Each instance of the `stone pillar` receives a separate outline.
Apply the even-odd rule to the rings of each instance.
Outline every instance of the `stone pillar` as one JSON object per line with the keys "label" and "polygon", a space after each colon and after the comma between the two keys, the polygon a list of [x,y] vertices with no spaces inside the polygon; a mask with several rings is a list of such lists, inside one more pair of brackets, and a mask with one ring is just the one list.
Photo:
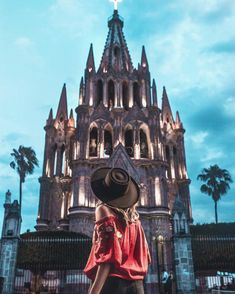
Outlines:
{"label": "stone pillar", "polygon": [[57,155],[56,170],[56,176],[61,176],[62,170],[62,148],[60,145],[57,149]]}
{"label": "stone pillar", "polygon": [[143,79],[141,82],[141,105],[144,107],[148,106],[147,105],[146,90],[145,86],[145,82]]}
{"label": "stone pillar", "polygon": [[177,294],[195,294],[196,292],[194,271],[192,253],[191,236],[189,232],[189,220],[188,216],[187,211],[182,200],[177,195],[172,211],[174,236],[173,234],[174,258],[175,272],[176,278]]}
{"label": "stone pillar", "polygon": [[132,107],[134,103],[133,102],[133,85],[131,81],[129,83],[129,108],[133,108]]}
{"label": "stone pillar", "polygon": [[114,108],[117,108],[118,106],[118,88],[119,84],[116,82],[114,82]]}
{"label": "stone pillar", "polygon": [[134,126],[133,130],[133,134],[134,150],[134,158],[136,159],[140,159],[140,141],[139,128],[138,126]]}
{"label": "stone pillar", "polygon": [[173,150],[173,146],[171,145],[169,146],[170,158],[170,166],[172,179],[175,179],[176,177],[175,172],[174,157]]}
{"label": "stone pillar", "polygon": [[5,210],[3,223],[1,244],[0,257],[0,277],[4,278],[3,287],[3,294],[12,294],[14,290],[15,275],[17,258],[17,252],[20,233],[21,222],[20,207],[16,200],[11,204],[6,201],[4,205]]}
{"label": "stone pillar", "polygon": [[0,276],[4,278],[3,286],[3,290],[2,294],[12,294],[14,289],[15,276],[16,262],[17,258],[18,238],[14,237],[16,238],[3,238],[1,242],[1,247],[0,268]]}
{"label": "stone pillar", "polygon": [[91,80],[89,80],[89,105],[92,106],[94,105],[94,101],[93,88],[94,88],[93,85],[93,81]]}
{"label": "stone pillar", "polygon": [[123,95],[123,89],[122,91],[123,86],[122,82],[119,82],[118,85],[118,107],[123,107],[123,98],[122,93]]}
{"label": "stone pillar", "polygon": [[183,237],[178,236],[174,236],[174,254],[175,270],[177,285],[177,293],[180,294],[194,294],[196,293],[195,284],[195,279],[194,272],[192,255],[191,238],[190,236],[181,236]]}
{"label": "stone pillar", "polygon": [[107,81],[105,80],[103,84],[103,102],[105,107],[108,107],[108,103],[107,90]]}

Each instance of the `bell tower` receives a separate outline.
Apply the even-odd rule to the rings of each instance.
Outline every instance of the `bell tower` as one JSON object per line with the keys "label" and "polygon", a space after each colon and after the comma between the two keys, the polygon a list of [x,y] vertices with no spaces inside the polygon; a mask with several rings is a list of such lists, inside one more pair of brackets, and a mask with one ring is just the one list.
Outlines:
{"label": "bell tower", "polygon": [[72,109],[68,117],[67,102],[67,97],[66,86],[64,83],[62,90],[56,115],[54,119],[52,109],[51,109],[44,129],[46,133],[45,140],[44,160],[43,167],[43,176],[39,179],[40,185],[40,196],[39,211],[36,228],[37,230],[61,227],[61,223],[64,229],[68,226],[67,217],[67,210],[71,200],[71,169],[69,165],[70,155],[71,157],[70,150],[71,139],[75,133],[75,122],[73,117],[73,113]]}

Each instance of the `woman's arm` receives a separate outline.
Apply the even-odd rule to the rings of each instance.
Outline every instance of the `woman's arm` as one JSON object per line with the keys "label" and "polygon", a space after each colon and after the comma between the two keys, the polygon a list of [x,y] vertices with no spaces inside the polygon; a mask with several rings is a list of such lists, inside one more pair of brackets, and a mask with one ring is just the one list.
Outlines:
{"label": "woman's arm", "polygon": [[116,215],[115,214],[113,210],[107,206],[103,205],[101,205],[97,207],[95,213],[96,222],[100,220],[105,217],[112,216]]}
{"label": "woman's arm", "polygon": [[[110,263],[104,263],[99,265],[97,271],[95,279],[92,285],[88,294],[99,294],[108,276],[110,271],[111,265]],[[96,221],[98,221],[105,217],[109,216],[114,215],[113,211],[108,207],[104,205],[101,205],[96,208]]]}
{"label": "woman's arm", "polygon": [[103,286],[109,274],[111,265],[109,263],[99,264],[98,268],[94,282],[92,285],[88,294],[99,294],[102,289]]}

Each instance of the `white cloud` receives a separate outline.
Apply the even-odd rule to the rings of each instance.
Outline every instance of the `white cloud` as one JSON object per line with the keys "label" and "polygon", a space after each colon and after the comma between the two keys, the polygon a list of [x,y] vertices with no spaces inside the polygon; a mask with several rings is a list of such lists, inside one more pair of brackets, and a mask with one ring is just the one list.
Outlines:
{"label": "white cloud", "polygon": [[[201,89],[208,94],[208,100],[214,98],[220,92],[227,88],[234,83],[235,70],[233,65],[235,62],[235,55],[226,56],[223,52],[220,53],[209,50],[217,43],[234,39],[234,31],[229,28],[235,27],[235,19],[231,12],[235,8],[235,4],[230,4],[227,0],[221,1],[200,1],[182,1],[182,3],[177,3],[181,6],[185,5],[184,14],[182,14],[182,18],[171,25],[166,33],[151,35],[148,41],[148,47],[151,48],[150,56],[153,61],[151,62],[160,74],[160,78],[164,84],[168,83],[172,92],[179,97],[183,96],[183,92],[196,87]],[[225,16],[213,21],[203,21],[199,18],[205,14],[217,12],[219,15],[220,10],[224,11]],[[176,14],[180,8],[176,6],[174,8]],[[231,6],[231,10],[227,8]]]}
{"label": "white cloud", "polygon": [[201,132],[198,132],[190,137],[191,140],[193,144],[193,146],[199,148],[197,147],[201,147],[201,146],[205,141],[205,140],[208,136],[208,132],[203,131],[199,131]]}
{"label": "white cloud", "polygon": [[37,69],[39,68],[43,68],[44,64],[44,60],[42,56],[39,52],[38,48],[35,45],[34,41],[28,37],[24,36],[19,36],[21,37],[16,38],[14,42],[14,44],[18,50],[17,54],[19,54],[19,58],[18,67],[22,62],[26,68],[31,68],[31,64],[37,67]]}
{"label": "white cloud", "polygon": [[234,4],[229,0],[206,0],[208,1],[201,0],[193,1],[189,1],[185,0],[187,1],[182,1],[185,5],[185,2],[188,4],[183,7],[186,7],[192,12],[199,14],[204,14],[216,12],[221,10],[221,7],[228,6],[226,7],[231,6],[231,8]]}
{"label": "white cloud", "polygon": [[228,116],[235,117],[235,97],[231,97],[227,98],[223,106],[225,111],[225,112]]}
{"label": "white cloud", "polygon": [[0,177],[7,177],[8,181],[14,182],[15,178],[16,178],[15,175],[16,171],[15,171],[11,168],[9,164],[10,164],[11,161],[10,160],[8,164],[6,163],[4,164],[0,163]]}
{"label": "white cloud", "polygon": [[225,157],[225,155],[223,151],[212,145],[209,145],[208,142],[212,143],[208,140],[209,133],[205,131],[200,131],[190,136],[191,143],[194,148],[198,149],[197,156],[203,164],[205,162],[211,163],[215,160],[221,159],[221,158]]}
{"label": "white cloud", "polygon": [[33,46],[33,43],[31,39],[27,37],[23,36],[20,37],[19,37],[15,40],[15,44],[21,49],[25,49],[30,48]]}
{"label": "white cloud", "polygon": [[[86,39],[97,26],[99,26],[100,18],[97,13],[93,13],[92,9],[88,9],[89,5],[93,5],[86,2],[75,0],[56,0],[50,7],[49,9],[51,21],[53,26],[57,28],[61,29],[72,38],[85,37]],[[87,15],[89,10],[89,16]]]}
{"label": "white cloud", "polygon": [[216,160],[224,157],[225,155],[222,151],[215,148],[206,147],[205,150],[205,154],[201,157],[200,161],[203,162],[210,162],[216,159]]}

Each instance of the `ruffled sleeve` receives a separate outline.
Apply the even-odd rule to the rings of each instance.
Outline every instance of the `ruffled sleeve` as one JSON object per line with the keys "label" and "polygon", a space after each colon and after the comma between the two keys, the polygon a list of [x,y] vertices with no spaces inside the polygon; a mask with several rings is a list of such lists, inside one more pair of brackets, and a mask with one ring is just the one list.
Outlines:
{"label": "ruffled sleeve", "polygon": [[120,266],[122,262],[122,254],[121,245],[123,237],[123,231],[121,227],[118,223],[117,217],[113,216],[109,216],[102,219],[95,224],[95,229],[93,239],[93,244],[89,258],[86,266],[84,270],[87,276],[93,280],[94,278],[99,264],[106,263],[110,263],[114,265],[114,267]]}
{"label": "ruffled sleeve", "polygon": [[121,243],[123,235],[120,227],[118,227],[115,217],[110,216],[103,219],[96,223],[95,234],[96,234],[94,248],[95,246],[95,254],[94,252],[96,264],[109,263],[113,263],[116,265],[120,265],[122,261],[122,256]]}

